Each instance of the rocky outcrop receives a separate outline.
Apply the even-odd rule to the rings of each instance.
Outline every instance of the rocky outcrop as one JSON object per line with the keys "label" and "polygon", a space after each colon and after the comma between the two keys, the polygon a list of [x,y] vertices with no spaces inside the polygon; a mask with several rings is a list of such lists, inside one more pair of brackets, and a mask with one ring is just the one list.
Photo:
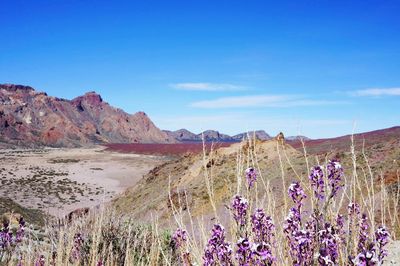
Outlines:
{"label": "rocky outcrop", "polygon": [[220,141],[231,142],[235,140],[233,138],[228,135],[220,133],[220,132],[213,130],[207,130],[197,135],[200,137],[198,138],[203,139],[203,137],[205,141]]}
{"label": "rocky outcrop", "polygon": [[279,141],[277,142],[283,145],[285,142],[285,138],[283,133],[281,131],[275,138],[276,141]]}
{"label": "rocky outcrop", "polygon": [[263,140],[269,140],[273,138],[263,130],[258,130],[256,131],[251,131],[242,133],[235,135],[232,137],[234,140],[241,141],[244,139],[248,138],[248,137],[252,138],[255,136],[256,139]]}
{"label": "rocky outcrop", "polygon": [[45,93],[39,92],[28,86],[8,84],[2,84],[0,88],[0,143],[6,143],[21,146],[42,146],[65,147],[83,146],[101,143],[164,143],[175,142],[175,140],[156,127],[145,113],[139,112],[132,115],[110,105],[102,99],[100,95],[95,92],[89,92],[72,100],[67,100],[49,96]]}
{"label": "rocky outcrop", "polygon": [[198,136],[198,135],[191,132],[185,129],[178,129],[180,130],[172,131],[164,130],[170,137],[180,142],[196,142],[201,141],[201,137]]}

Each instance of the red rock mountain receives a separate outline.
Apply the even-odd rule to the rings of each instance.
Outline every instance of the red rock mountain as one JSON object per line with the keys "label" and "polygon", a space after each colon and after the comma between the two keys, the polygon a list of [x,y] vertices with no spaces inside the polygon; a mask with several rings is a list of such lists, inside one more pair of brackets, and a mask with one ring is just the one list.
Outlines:
{"label": "red rock mountain", "polygon": [[0,142],[9,144],[32,147],[41,145],[59,147],[83,146],[100,143],[167,143],[176,141],[157,128],[144,112],[138,112],[131,115],[104,102],[100,95],[94,92],[89,92],[72,100],[67,100],[49,96],[45,93],[39,92],[28,86],[6,84],[0,85]]}

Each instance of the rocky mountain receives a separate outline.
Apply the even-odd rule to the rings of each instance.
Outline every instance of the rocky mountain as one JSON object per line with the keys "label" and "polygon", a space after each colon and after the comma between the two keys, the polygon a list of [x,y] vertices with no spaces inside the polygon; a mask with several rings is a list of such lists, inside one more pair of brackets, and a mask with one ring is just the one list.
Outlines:
{"label": "rocky mountain", "polygon": [[217,131],[213,130],[207,130],[199,134],[198,135],[201,140],[204,135],[204,140],[209,142],[212,141],[223,141],[228,142],[235,141],[229,135],[223,134]]}
{"label": "rocky mountain", "polygon": [[172,138],[180,142],[194,142],[201,141],[201,137],[198,136],[198,135],[191,132],[185,129],[178,129],[180,130],[172,131],[164,130],[165,134],[166,133]]}
{"label": "rocky mountain", "polygon": [[232,138],[237,141],[240,141],[249,136],[251,138],[253,138],[255,134],[256,139],[263,140],[270,140],[272,137],[263,130],[256,130],[258,131],[253,131],[241,133],[233,136]]}
{"label": "rocky mountain", "polygon": [[102,99],[100,95],[94,92],[89,92],[72,100],[67,100],[49,96],[45,93],[36,91],[33,87],[9,84],[1,84],[0,89],[0,143],[9,145],[30,146],[42,146],[65,147],[82,146],[100,143],[167,143],[176,141],[164,132],[157,128],[144,112],[138,112],[132,115],[110,105]]}
{"label": "rocky mountain", "polygon": [[304,140],[302,141],[309,140],[311,139],[305,136],[299,135],[295,136],[291,136],[285,137],[286,140],[291,141],[299,141]]}

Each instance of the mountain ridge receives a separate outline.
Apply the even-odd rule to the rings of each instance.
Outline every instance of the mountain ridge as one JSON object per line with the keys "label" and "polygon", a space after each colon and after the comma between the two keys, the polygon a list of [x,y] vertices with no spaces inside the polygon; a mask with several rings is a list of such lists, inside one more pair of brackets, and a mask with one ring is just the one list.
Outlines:
{"label": "mountain ridge", "polygon": [[35,146],[68,147],[86,146],[95,144],[110,143],[172,143],[176,141],[170,138],[167,134],[155,126],[146,113],[140,112],[129,114],[118,108],[113,107],[103,100],[101,96],[93,91],[88,92],[71,100],[49,96],[43,92],[39,92],[29,86],[9,84],[0,84],[0,142],[13,145],[30,147]]}

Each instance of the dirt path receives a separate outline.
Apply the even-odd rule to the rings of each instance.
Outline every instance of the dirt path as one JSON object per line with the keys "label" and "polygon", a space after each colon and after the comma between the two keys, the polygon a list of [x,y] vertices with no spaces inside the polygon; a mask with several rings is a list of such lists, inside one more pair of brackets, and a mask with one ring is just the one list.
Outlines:
{"label": "dirt path", "polygon": [[106,151],[101,147],[88,149],[51,149],[29,150],[0,150],[0,196],[10,198],[25,207],[37,208],[56,216],[62,216],[78,208],[94,206],[110,200],[117,194],[122,192],[128,187],[132,186],[147,172],[159,164],[167,160],[167,157],[131,154],[124,154]]}

